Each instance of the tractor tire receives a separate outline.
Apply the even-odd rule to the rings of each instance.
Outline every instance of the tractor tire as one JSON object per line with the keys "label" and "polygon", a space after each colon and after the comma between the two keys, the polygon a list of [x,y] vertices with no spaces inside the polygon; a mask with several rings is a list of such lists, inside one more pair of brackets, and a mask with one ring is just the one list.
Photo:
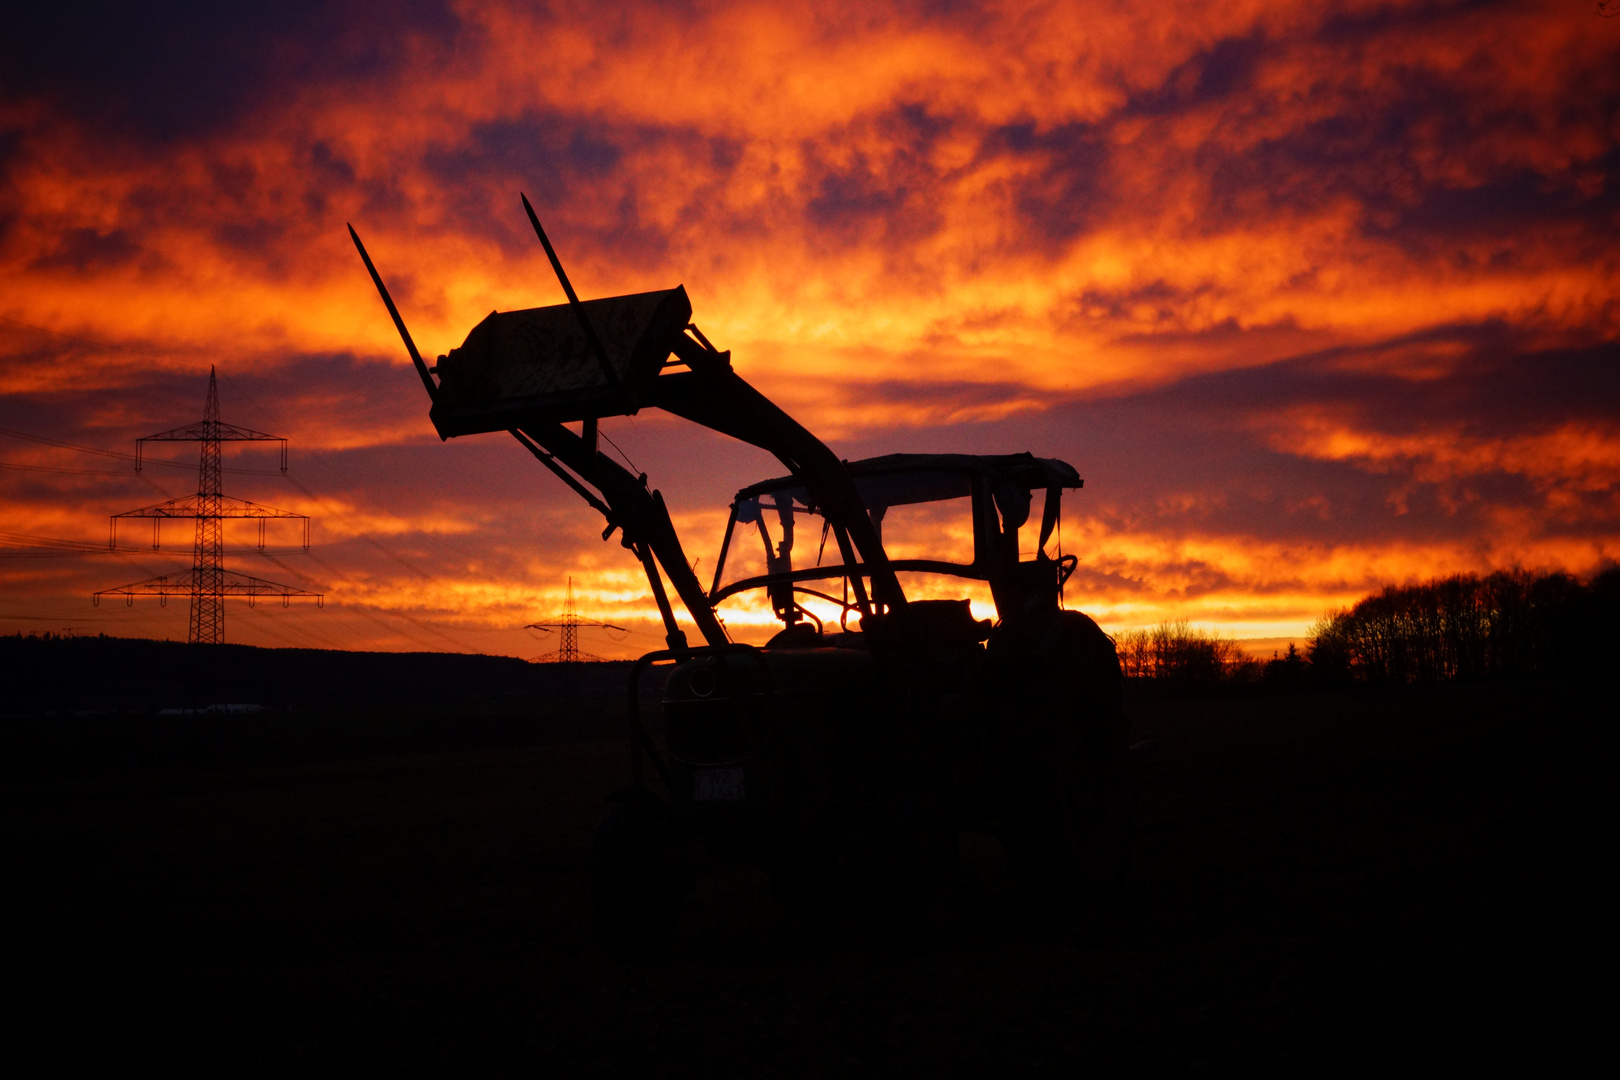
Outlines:
{"label": "tractor tire", "polygon": [[1111,769],[1112,775],[1097,775],[1096,769],[1078,770],[1060,761],[1005,820],[999,833],[1012,875],[1040,902],[1064,904],[1105,902],[1117,892],[1128,873],[1134,836],[1134,796],[1130,776]]}
{"label": "tractor tire", "polygon": [[914,793],[898,793],[885,820],[882,848],[883,864],[878,868],[886,922],[892,943],[903,952],[916,952],[939,948],[949,941],[956,921],[959,898],[959,852],[957,827],[944,803],[935,797]]}
{"label": "tractor tire", "polygon": [[1122,701],[1123,681],[1113,642],[1089,618],[1078,612],[1061,611],[1039,632],[1003,643],[1002,679],[1019,679],[1008,695],[1012,704],[1003,751],[1002,813],[999,834],[1013,875],[1040,899],[1064,903],[1108,898],[1122,884],[1129,866],[1134,834],[1134,787]]}
{"label": "tractor tire", "polygon": [[674,831],[668,807],[658,798],[643,790],[630,790],[611,797],[593,834],[590,852],[590,894],[595,936],[601,949],[613,959],[629,962],[655,962],[669,955],[681,889],[678,879],[668,866],[668,854],[673,847]]}
{"label": "tractor tire", "polygon": [[766,865],[772,894],[785,911],[797,918],[811,922],[818,921],[836,900],[835,869],[824,854],[801,842],[792,843],[778,841],[767,857]]}

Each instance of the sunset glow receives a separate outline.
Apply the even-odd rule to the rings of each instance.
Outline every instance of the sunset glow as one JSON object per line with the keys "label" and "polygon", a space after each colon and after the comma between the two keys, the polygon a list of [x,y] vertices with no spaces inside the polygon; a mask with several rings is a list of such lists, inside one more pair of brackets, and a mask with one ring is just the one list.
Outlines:
{"label": "sunset glow", "polygon": [[[157,26],[110,11],[103,41],[82,42],[68,15],[37,14],[6,47],[0,106],[0,629],[184,638],[184,602],[90,605],[92,591],[191,565],[188,524],[165,527],[161,551],[133,524],[116,554],[52,549],[40,539],[106,545],[108,515],[195,491],[194,445],[136,473],[128,456],[136,438],[199,418],[210,365],[218,365],[224,418],[292,440],[288,479],[257,449],[228,450],[225,491],[313,518],[311,553],[227,532],[230,568],[326,593],[326,607],[227,604],[226,640],[267,645],[474,651],[534,656],[556,645],[522,626],[560,612],[570,574],[582,615],[632,628],[621,640],[587,634],[580,647],[613,658],[660,647],[662,633],[639,566],[584,505],[504,435],[437,440],[419,383],[343,227],[358,228],[425,354],[447,353],[484,315],[563,299],[517,200],[526,190],[585,297],[686,285],[699,325],[745,376],[848,459],[898,451],[1029,452],[1073,462],[1086,486],[1065,496],[1062,547],[1081,559],[1065,598],[1116,632],[1176,619],[1245,639],[1300,639],[1319,615],[1393,582],[1515,566],[1590,574],[1620,557],[1620,27],[1580,3],[1242,3],[1175,10],[1130,4],[443,4],[423,0],[384,20],[359,5],[295,5],[275,21],[217,13]],[[735,490],[785,470],[762,453],[651,410],[602,428],[665,497],[706,585]],[[739,639],[769,633],[764,598],[737,598],[721,614]],[[962,588],[981,616],[992,612],[986,590]]]}

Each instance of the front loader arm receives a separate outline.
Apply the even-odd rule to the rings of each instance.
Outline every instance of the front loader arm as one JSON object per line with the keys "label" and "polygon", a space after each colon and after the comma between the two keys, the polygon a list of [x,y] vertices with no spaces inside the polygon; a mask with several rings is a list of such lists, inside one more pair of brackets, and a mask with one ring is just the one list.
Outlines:
{"label": "front loader arm", "polygon": [[622,531],[624,544],[642,560],[665,622],[671,649],[685,645],[676,626],[653,561],[655,557],[708,645],[722,645],[728,640],[702,587],[688,563],[660,493],[648,490],[643,478],[634,475],[559,422],[522,424],[519,430],[602,494],[608,516],[608,534],[616,527]]}
{"label": "front loader arm", "polygon": [[[823,442],[732,370],[726,354],[715,352],[682,333],[673,343],[674,354],[688,366],[689,372],[665,372],[653,383],[654,395],[649,403],[700,425],[761,448],[773,454],[801,481],[825,519],[833,525],[846,565],[863,564],[872,572],[874,600],[890,607],[902,607],[906,599],[859,493],[840,460]],[[858,576],[851,579],[864,614],[871,613]]]}

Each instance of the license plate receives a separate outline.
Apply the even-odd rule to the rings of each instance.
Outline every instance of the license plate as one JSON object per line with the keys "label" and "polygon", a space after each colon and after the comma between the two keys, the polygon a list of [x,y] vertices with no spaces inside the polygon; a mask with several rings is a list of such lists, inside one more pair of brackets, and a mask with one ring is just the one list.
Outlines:
{"label": "license plate", "polygon": [[694,784],[694,800],[703,802],[740,800],[744,798],[744,770],[740,768],[696,769],[693,774]]}

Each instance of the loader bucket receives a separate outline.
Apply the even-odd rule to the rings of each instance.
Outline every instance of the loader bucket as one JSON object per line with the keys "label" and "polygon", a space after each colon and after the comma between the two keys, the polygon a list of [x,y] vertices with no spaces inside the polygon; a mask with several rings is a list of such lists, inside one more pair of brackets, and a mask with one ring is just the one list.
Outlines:
{"label": "loader bucket", "polygon": [[515,428],[526,424],[579,421],[636,412],[691,317],[691,306],[682,285],[672,289],[582,301],[580,306],[601,344],[603,356],[596,355],[583,330],[580,315],[567,304],[490,314],[470,332],[464,344],[438,360],[439,392],[429,416],[443,438]]}

